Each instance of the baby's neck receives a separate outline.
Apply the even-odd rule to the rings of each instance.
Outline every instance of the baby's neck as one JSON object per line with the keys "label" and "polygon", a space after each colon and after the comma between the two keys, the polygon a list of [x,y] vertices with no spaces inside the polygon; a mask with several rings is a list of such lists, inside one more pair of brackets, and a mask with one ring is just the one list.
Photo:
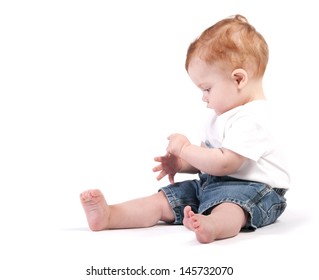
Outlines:
{"label": "baby's neck", "polygon": [[243,90],[244,92],[244,94],[247,98],[247,103],[256,100],[265,100],[266,98],[264,94],[262,83],[262,79],[253,79],[255,80],[250,80],[249,82]]}

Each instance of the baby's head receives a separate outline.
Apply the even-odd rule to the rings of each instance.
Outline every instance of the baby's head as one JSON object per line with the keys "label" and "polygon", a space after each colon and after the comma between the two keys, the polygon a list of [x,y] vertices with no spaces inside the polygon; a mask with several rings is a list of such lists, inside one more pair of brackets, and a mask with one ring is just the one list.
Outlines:
{"label": "baby's head", "polygon": [[266,42],[262,35],[256,31],[254,27],[248,23],[245,17],[237,15],[218,22],[204,31],[189,47],[185,65],[187,71],[192,58],[197,57],[209,64],[215,64],[221,67],[225,70],[231,72],[235,69],[241,68],[245,70],[251,78],[255,78],[259,79],[263,77],[268,61],[268,47]]}

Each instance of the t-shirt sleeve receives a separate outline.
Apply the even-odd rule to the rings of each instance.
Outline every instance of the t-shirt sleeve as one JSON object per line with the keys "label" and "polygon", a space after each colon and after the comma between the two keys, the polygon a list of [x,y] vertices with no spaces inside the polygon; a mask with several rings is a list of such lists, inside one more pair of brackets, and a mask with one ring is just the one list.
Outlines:
{"label": "t-shirt sleeve", "polygon": [[221,146],[252,160],[257,161],[263,155],[269,151],[270,147],[270,139],[268,134],[267,129],[261,122],[248,115],[240,118],[235,121],[225,130],[224,139]]}

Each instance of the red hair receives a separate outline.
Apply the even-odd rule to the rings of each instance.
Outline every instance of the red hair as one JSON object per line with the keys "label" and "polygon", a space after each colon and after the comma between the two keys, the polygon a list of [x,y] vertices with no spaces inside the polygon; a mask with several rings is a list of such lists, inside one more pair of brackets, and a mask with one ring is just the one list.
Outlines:
{"label": "red hair", "polygon": [[196,56],[208,63],[221,63],[232,71],[238,68],[242,68],[249,72],[249,69],[254,77],[261,78],[264,74],[268,61],[268,46],[265,40],[261,34],[257,32],[253,26],[249,24],[246,18],[240,15],[235,15],[235,16],[222,20],[205,30],[188,48],[185,66],[187,71],[191,59]]}

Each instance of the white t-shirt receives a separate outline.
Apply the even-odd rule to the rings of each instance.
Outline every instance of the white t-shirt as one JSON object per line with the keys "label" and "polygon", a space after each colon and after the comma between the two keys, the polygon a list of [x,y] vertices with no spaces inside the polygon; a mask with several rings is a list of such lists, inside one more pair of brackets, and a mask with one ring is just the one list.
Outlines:
{"label": "white t-shirt", "polygon": [[274,139],[274,134],[271,123],[273,119],[266,100],[256,100],[228,111],[218,116],[213,111],[211,116],[205,129],[203,141],[207,147],[214,148],[225,148],[230,150],[247,158],[244,164],[234,173],[228,176],[240,179],[265,183],[272,187],[281,188],[288,188],[290,179],[285,164],[281,149]]}

